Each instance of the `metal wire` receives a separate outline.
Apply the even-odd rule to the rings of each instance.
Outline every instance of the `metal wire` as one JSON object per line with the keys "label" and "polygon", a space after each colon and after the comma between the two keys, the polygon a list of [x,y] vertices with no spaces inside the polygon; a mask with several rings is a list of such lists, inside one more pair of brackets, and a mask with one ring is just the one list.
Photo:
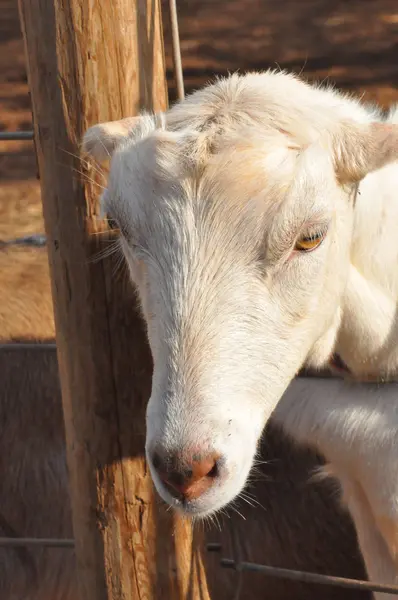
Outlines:
{"label": "metal wire", "polygon": [[75,542],[73,539],[41,538],[5,538],[0,537],[0,547],[19,547],[34,546],[62,548],[75,548]]}
{"label": "metal wire", "polygon": [[0,132],[0,141],[12,141],[33,140],[34,138],[34,132],[32,131],[21,131],[17,132]]}
{"label": "metal wire", "polygon": [[43,350],[56,349],[56,342],[50,343],[45,343],[35,342],[29,343],[7,342],[5,343],[0,343],[0,351],[3,350],[14,350],[18,351],[23,350]]}
{"label": "metal wire", "polygon": [[[242,571],[259,572],[269,576],[296,581],[301,581],[307,583],[314,583],[338,587],[393,594],[398,595],[398,585],[387,585],[365,581],[319,574],[276,567],[268,566],[260,564],[247,562],[239,562],[239,569]],[[233,559],[222,558],[220,562],[221,566],[225,568],[235,569],[238,567]]]}
{"label": "metal wire", "polygon": [[47,242],[47,237],[43,234],[35,234],[31,235],[25,236],[8,240],[0,240],[0,249],[4,247],[18,245],[24,245],[29,246],[40,247],[45,246]]}
{"label": "metal wire", "polygon": [[176,86],[178,99],[180,100],[184,99],[185,95],[183,74],[179,32],[178,21],[178,15],[177,11],[176,0],[169,0],[170,20],[171,24],[172,42],[173,61],[174,69],[174,75]]}

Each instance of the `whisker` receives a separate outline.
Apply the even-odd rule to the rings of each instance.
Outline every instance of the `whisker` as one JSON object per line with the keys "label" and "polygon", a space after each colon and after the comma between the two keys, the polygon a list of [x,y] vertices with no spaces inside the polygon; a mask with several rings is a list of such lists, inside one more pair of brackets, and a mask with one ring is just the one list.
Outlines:
{"label": "whisker", "polygon": [[[88,183],[92,184],[96,186],[102,190],[106,190],[107,188],[88,176],[87,174],[74,167],[71,167],[72,172],[73,172],[81,176],[86,183]],[[69,166],[62,163],[57,162],[56,164],[62,167],[69,168]]]}
{"label": "whisker", "polygon": [[250,506],[250,507],[255,508],[255,504],[252,503],[250,498],[246,496],[244,492],[240,492],[242,493],[237,497],[240,498]]}
{"label": "whisker", "polygon": [[76,168],[72,167],[72,171],[80,175],[86,181],[84,182],[90,183],[94,185],[103,190],[106,190],[107,188],[88,176],[87,174],[81,171]]}
{"label": "whisker", "polygon": [[[110,229],[105,229],[103,230],[90,232],[89,236],[98,236],[106,234],[109,235]],[[104,239],[103,242],[114,243],[115,243],[115,239]]]}
{"label": "whisker", "polygon": [[121,251],[118,257],[114,266],[113,272],[112,274],[115,279],[118,277],[122,277],[126,265],[123,253]]}
{"label": "whisker", "polygon": [[247,485],[251,486],[257,483],[262,483],[266,482],[268,483],[273,481],[273,478],[270,476],[261,472],[256,473],[255,471],[250,474],[250,475],[247,481]]}
{"label": "whisker", "polygon": [[[96,136],[97,141],[99,142],[104,149],[109,158],[111,158],[111,155],[106,147],[100,137]],[[81,140],[78,144],[79,149],[82,150],[83,144],[83,140]]]}
{"label": "whisker", "polygon": [[254,464],[274,464],[280,462],[281,462],[281,459],[279,458],[262,459],[262,453],[260,452],[258,452],[255,456],[253,460]]}
{"label": "whisker", "polygon": [[207,521],[206,522],[211,524],[214,528],[215,524],[215,522],[214,515],[208,515],[206,519],[203,521]]}
{"label": "whisker", "polygon": [[308,55],[307,55],[303,64],[302,68],[301,68],[299,73],[298,76],[301,76],[307,64],[308,60]]}
{"label": "whisker", "polygon": [[243,520],[247,520],[246,519],[242,514],[242,513],[239,512],[236,507],[231,504],[230,507],[233,511],[239,515]]}
{"label": "whisker", "polygon": [[264,506],[258,501],[258,499],[253,496],[246,491],[243,492],[244,496],[241,497],[244,499],[249,503],[249,501],[255,503],[251,505],[255,508],[257,506],[263,509],[264,510],[266,510]]}
{"label": "whisker", "polygon": [[89,259],[89,263],[96,263],[100,261],[110,257],[111,256],[120,249],[120,247],[115,240],[115,243],[106,248],[103,249],[99,251],[99,252]]}
{"label": "whisker", "polygon": [[203,519],[198,518],[197,516],[193,515],[191,519],[193,528],[200,529],[204,532],[206,527],[208,523],[207,519],[203,518]]}
{"label": "whisker", "polygon": [[111,154],[110,153],[106,147],[102,140],[98,135],[97,138],[97,142],[98,140],[104,149],[109,158],[111,158]]}
{"label": "whisker", "polygon": [[216,513],[214,513],[214,519],[216,523],[218,529],[221,533],[222,529],[220,523],[218,519],[218,517]]}
{"label": "whisker", "polygon": [[228,518],[229,519],[231,518],[226,508],[224,508],[220,510],[220,514]]}
{"label": "whisker", "polygon": [[266,465],[274,463],[276,460],[277,459],[271,460],[273,459],[265,460],[254,459],[253,464],[254,465],[256,466],[261,465]]}
{"label": "whisker", "polygon": [[94,169],[104,180],[106,183],[106,176],[105,176],[103,168],[99,165],[97,167],[95,162],[91,162],[88,160],[78,155],[68,151],[64,149],[61,149],[61,151],[78,160],[89,169]]}

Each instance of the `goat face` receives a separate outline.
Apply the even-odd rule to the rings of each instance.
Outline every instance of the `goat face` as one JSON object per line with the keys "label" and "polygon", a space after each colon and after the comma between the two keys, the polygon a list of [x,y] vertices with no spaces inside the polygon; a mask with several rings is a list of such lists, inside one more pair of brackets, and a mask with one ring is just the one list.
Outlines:
{"label": "goat face", "polygon": [[208,131],[181,115],[188,103],[176,106],[165,118],[145,116],[92,128],[86,135],[85,148],[99,159],[103,148],[112,154],[109,182],[103,201],[106,212],[117,222],[121,233],[121,245],[140,299],[154,362],[152,391],[147,410],[147,458],[156,488],[166,502],[187,514],[203,516],[221,508],[238,496],[247,482],[263,427],[297,371],[307,362],[320,367],[331,355],[340,320],[340,303],[348,274],[355,184],[363,175],[365,157],[358,155],[357,128],[344,125],[337,140],[332,135],[323,146],[315,140],[304,145],[295,142],[286,131],[271,124],[253,127],[249,118],[233,119],[229,113],[222,124],[220,112],[213,118],[199,93],[196,108],[208,121]]}

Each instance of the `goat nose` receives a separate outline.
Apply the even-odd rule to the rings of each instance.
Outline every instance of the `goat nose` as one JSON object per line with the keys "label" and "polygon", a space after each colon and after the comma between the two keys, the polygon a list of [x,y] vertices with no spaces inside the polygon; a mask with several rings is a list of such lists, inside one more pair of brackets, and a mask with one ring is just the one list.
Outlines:
{"label": "goat nose", "polygon": [[170,493],[175,497],[185,500],[193,500],[198,498],[213,485],[219,475],[220,455],[214,452],[203,454],[199,453],[193,454],[190,459],[184,459],[180,454],[163,458],[160,452],[155,451],[152,456],[152,463],[162,481]]}

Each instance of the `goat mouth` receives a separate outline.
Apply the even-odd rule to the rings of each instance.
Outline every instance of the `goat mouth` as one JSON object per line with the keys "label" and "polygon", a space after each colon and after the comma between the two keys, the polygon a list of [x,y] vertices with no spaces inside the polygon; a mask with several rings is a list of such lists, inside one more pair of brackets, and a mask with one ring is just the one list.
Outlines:
{"label": "goat mouth", "polygon": [[161,497],[164,503],[169,508],[171,508],[182,516],[187,518],[198,519],[205,518],[214,513],[224,506],[224,503],[214,506],[210,503],[204,502],[203,498],[197,499],[188,499],[182,496],[176,497],[168,494],[167,500],[162,493]]}
{"label": "goat mouth", "polygon": [[214,511],[210,510],[204,510],[199,507],[197,501],[193,500],[189,500],[183,497],[177,498],[173,498],[165,503],[173,508],[175,511],[184,515],[185,516],[194,518],[204,516]]}

